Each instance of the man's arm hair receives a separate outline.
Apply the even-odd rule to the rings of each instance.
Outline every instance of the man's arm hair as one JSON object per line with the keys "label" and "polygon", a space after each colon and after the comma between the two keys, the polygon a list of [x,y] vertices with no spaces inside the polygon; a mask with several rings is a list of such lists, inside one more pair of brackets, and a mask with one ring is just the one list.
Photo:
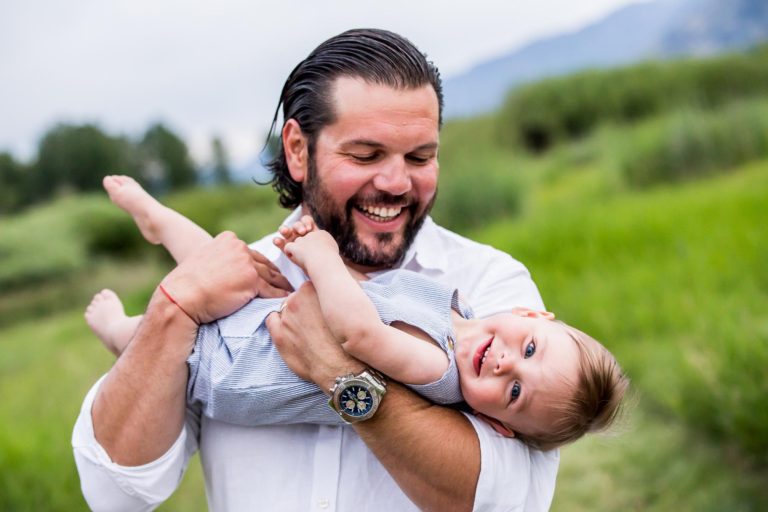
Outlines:
{"label": "man's arm hair", "polygon": [[112,368],[102,384],[93,404],[92,415],[95,438],[114,462],[127,466],[138,466],[157,459],[168,450],[180,434],[185,418],[185,400],[187,373],[186,359],[192,348],[197,326],[177,307],[156,291],[134,338]]}

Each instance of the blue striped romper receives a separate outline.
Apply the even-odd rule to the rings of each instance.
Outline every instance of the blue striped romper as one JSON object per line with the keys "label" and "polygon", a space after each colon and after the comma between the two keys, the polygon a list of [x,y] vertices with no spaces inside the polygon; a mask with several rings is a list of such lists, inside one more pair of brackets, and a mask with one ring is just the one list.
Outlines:
{"label": "blue striped romper", "polygon": [[[278,310],[283,299],[268,299],[256,298],[235,313],[216,322],[200,326],[194,349],[188,360],[190,373],[187,389],[188,404],[202,407],[202,414],[217,420],[247,426],[299,423],[342,424],[342,419],[327,406],[328,398],[315,384],[302,380],[286,366],[273,344],[264,320],[272,312]],[[468,318],[472,316],[471,310],[459,304],[458,293],[414,272],[400,269],[383,273],[361,284],[385,324],[399,321],[418,327],[431,337],[449,356],[449,368],[439,380],[428,384],[409,386],[415,391],[435,403],[448,404],[462,401],[453,349],[454,335],[451,318],[451,308]]]}

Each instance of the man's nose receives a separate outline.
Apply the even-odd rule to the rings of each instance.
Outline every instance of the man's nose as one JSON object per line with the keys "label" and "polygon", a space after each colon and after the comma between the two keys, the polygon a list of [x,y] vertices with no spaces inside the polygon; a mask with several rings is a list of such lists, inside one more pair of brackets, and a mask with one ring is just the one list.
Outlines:
{"label": "man's nose", "polygon": [[373,184],[377,190],[383,191],[395,196],[405,194],[411,190],[412,186],[411,177],[409,172],[407,163],[403,160],[398,158],[385,163],[374,178]]}

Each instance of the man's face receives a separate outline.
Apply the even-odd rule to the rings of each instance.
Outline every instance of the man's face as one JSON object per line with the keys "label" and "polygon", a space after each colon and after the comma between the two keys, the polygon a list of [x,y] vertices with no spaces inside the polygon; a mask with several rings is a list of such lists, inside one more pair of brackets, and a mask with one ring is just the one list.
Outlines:
{"label": "man's face", "polygon": [[319,132],[304,184],[304,206],[322,229],[328,230],[338,242],[342,257],[364,270],[393,266],[401,259],[427,215],[435,198],[438,173],[438,101],[432,86],[401,90],[346,77],[336,80],[333,89],[335,122],[325,127]]}

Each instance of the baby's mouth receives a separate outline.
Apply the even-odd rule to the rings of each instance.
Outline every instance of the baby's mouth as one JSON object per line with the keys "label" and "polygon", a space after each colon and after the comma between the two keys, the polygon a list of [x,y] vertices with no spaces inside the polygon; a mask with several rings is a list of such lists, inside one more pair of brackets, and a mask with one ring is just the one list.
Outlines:
{"label": "baby's mouth", "polygon": [[479,374],[482,367],[485,362],[494,338],[492,336],[487,342],[479,347],[475,354],[473,358],[473,363],[477,376],[481,375]]}

